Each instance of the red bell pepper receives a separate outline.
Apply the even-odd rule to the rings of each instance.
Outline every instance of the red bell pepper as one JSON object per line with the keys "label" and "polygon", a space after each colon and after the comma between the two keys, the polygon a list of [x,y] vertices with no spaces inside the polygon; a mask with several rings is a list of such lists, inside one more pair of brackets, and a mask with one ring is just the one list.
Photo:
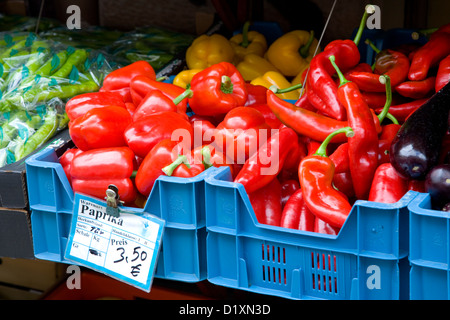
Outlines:
{"label": "red bell pepper", "polygon": [[348,138],[349,150],[349,164],[356,196],[360,199],[366,199],[370,190],[371,182],[378,164],[378,135],[370,108],[365,102],[356,84],[345,79],[342,73],[334,61],[333,57],[330,57],[330,61],[336,69],[341,82],[338,92],[338,97],[347,110],[348,124],[355,131],[355,136]]}
{"label": "red bell pepper", "polygon": [[80,116],[84,115],[88,111],[94,108],[104,107],[111,106],[116,106],[126,108],[125,102],[123,100],[121,95],[115,92],[90,92],[88,93],[80,94],[68,100],[65,106],[65,110],[70,121],[72,121]]}
{"label": "red bell pepper", "polygon": [[440,62],[439,65],[436,77],[435,90],[435,92],[437,92],[445,86],[450,80],[450,54]]}
{"label": "red bell pepper", "polygon": [[243,184],[248,194],[251,193],[261,188],[271,182],[280,172],[286,162],[293,161],[288,158],[292,156],[298,158],[298,152],[295,150],[299,148],[297,133],[288,127],[283,127],[276,133],[271,136],[264,145],[261,146],[246,162],[235,178],[234,182]]}
{"label": "red bell pepper", "polygon": [[109,73],[104,79],[102,84],[101,91],[111,91],[118,90],[129,87],[131,80],[135,77],[140,75],[148,77],[152,79],[156,79],[156,75],[154,70],[152,66],[146,61],[141,60],[130,64],[126,66],[115,70]]}
{"label": "red bell pepper", "polygon": [[142,195],[147,196],[149,195],[157,178],[162,175],[165,175],[163,168],[173,163],[179,156],[187,151],[178,142],[167,139],[163,139],[156,144],[145,157],[142,162],[137,171],[135,179],[135,183],[138,190]]}
{"label": "red bell pepper", "polygon": [[157,143],[164,139],[171,139],[177,142],[182,142],[190,151],[193,141],[193,129],[191,125],[184,115],[174,112],[170,111],[147,116],[129,124],[124,132],[124,137],[127,144],[137,156],[144,158]]}
{"label": "red bell pepper", "polygon": [[236,167],[232,159],[229,159],[224,153],[219,151],[212,145],[207,144],[194,148],[191,153],[191,158],[189,162],[195,164],[201,164],[204,166],[205,170],[211,167],[211,166],[218,167],[226,166],[230,168],[230,172],[233,179],[237,173]]}
{"label": "red bell pepper", "polygon": [[264,224],[276,226],[280,225],[282,211],[281,198],[281,187],[279,182],[276,178],[271,181],[265,186],[259,189],[249,193],[249,199],[253,209],[255,213],[256,218],[259,223]]}
{"label": "red bell pepper", "polygon": [[71,184],[71,177],[70,173],[71,165],[73,158],[78,154],[83,152],[79,149],[75,147],[67,150],[63,153],[59,159],[59,162],[61,165],[70,184]]}
{"label": "red bell pepper", "polygon": [[266,94],[267,88],[261,85],[254,85],[250,83],[246,82],[245,84],[247,92],[247,99],[245,103],[245,106],[257,105],[266,104]]}
{"label": "red bell pepper", "polygon": [[285,205],[289,199],[300,187],[298,180],[292,179],[290,179],[282,181],[279,180],[281,184],[282,200],[282,207],[284,208]]}
{"label": "red bell pepper", "polygon": [[211,144],[214,140],[214,135],[216,127],[214,124],[214,120],[209,117],[196,115],[195,114],[189,117],[189,121],[193,127],[194,135],[194,143],[193,148],[197,148],[206,144]]}
{"label": "red bell pepper", "polygon": [[398,173],[390,163],[382,163],[377,169],[373,179],[368,200],[371,201],[385,203],[394,203],[400,200],[407,191],[407,180],[402,177]]}
{"label": "red bell pepper", "polygon": [[150,90],[137,107],[133,114],[133,122],[148,115],[155,114],[168,111],[177,112],[177,107],[169,97],[159,90]]}
{"label": "red bell pepper", "polygon": [[131,115],[129,113],[124,107],[110,106],[109,107],[97,108],[92,109],[82,116],[79,117],[72,121],[69,127],[69,133],[74,144],[80,149],[84,151],[97,148],[126,146],[126,142],[123,135],[125,130],[132,121]]}
{"label": "red bell pepper", "polygon": [[228,62],[221,62],[205,69],[199,72],[194,75],[190,84],[190,88],[185,91],[180,97],[181,100],[189,96],[189,106],[195,114],[202,115],[216,115],[225,114],[234,108],[245,105],[248,96],[246,83],[242,76],[235,66]]}
{"label": "red bell pepper", "polygon": [[304,199],[307,206],[316,217],[328,223],[332,226],[340,228],[344,223],[352,207],[347,198],[333,187],[332,183],[334,175],[334,164],[327,156],[326,149],[331,139],[336,135],[342,133],[351,136],[354,132],[349,126],[331,133],[323,142],[317,151],[312,155],[305,157],[300,164],[298,173],[300,185],[303,192]]}
{"label": "red bell pepper", "polygon": [[262,113],[265,119],[265,122],[273,129],[278,129],[282,124],[282,123],[275,115],[268,106],[267,104],[253,104],[248,106],[249,107],[257,110]]}
{"label": "red bell pepper", "polygon": [[412,59],[408,75],[409,80],[417,81],[426,79],[428,77],[429,69],[439,64],[439,62],[450,54],[450,32],[446,30],[447,26],[443,26],[432,34],[429,41],[426,43],[416,51]]}
{"label": "red bell pepper", "polygon": [[179,155],[177,159],[170,164],[162,168],[162,170],[167,176],[171,176],[187,178],[193,177],[199,174],[205,170],[205,167],[203,163],[190,163],[189,158],[185,155]]}
{"label": "red bell pepper", "polygon": [[314,232],[315,217],[313,213],[309,210],[305,203],[303,196],[302,190],[298,189],[288,200],[282,212],[280,225],[281,227]]}
{"label": "red bell pepper", "polygon": [[271,128],[266,122],[263,114],[256,109],[248,107],[236,107],[229,111],[222,122],[218,126],[214,134],[215,140],[214,144],[219,148],[231,159],[236,163],[243,163],[256,152],[261,145],[268,140],[271,134]]}
{"label": "red bell pepper", "polygon": [[[131,96],[133,103],[138,107],[150,90],[159,90],[169,97],[172,101],[179,96],[185,91],[184,89],[171,83],[159,81],[153,78],[142,75],[133,78],[130,84],[130,88]],[[177,111],[180,113],[186,113],[187,109],[187,99],[183,99],[175,103],[177,107]]]}
{"label": "red bell pepper", "polygon": [[136,166],[134,153],[127,147],[115,147],[111,148],[105,148],[88,150],[76,155],[71,162],[70,175],[71,175],[73,191],[104,199],[106,195],[106,190],[111,183],[118,188],[120,199],[126,203],[131,203],[136,199],[137,195],[136,189],[131,178]]}
{"label": "red bell pepper", "polygon": [[415,99],[421,99],[426,97],[433,93],[434,93],[435,87],[436,77],[432,76],[423,80],[417,81],[406,81],[401,83],[395,87],[396,92],[405,97]]}

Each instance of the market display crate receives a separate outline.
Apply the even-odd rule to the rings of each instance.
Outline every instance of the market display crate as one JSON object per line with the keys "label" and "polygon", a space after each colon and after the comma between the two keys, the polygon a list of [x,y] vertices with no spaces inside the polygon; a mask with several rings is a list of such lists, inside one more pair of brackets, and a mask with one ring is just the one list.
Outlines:
{"label": "market display crate", "polygon": [[208,281],[214,284],[264,294],[293,299],[387,299],[391,300],[408,299],[409,293],[409,264],[408,259],[409,241],[408,204],[417,196],[418,192],[410,191],[395,204],[385,204],[359,200],[354,205],[350,214],[338,235],[334,236],[288,229],[258,223],[247,194],[242,185],[232,182],[229,168],[214,168],[214,173],[207,177],[205,189],[206,196],[207,258]]}
{"label": "market display crate", "polygon": [[[208,170],[192,178],[182,178],[162,176],[157,179],[143,209],[126,207],[126,209],[138,212],[144,211],[165,220],[165,228],[155,277],[186,282],[196,282],[206,279],[206,234],[204,197],[204,179],[212,172]],[[64,258],[64,254],[71,224],[74,201],[74,193],[55,152],[51,149],[45,149],[26,161],[28,188],[30,195],[31,224],[33,237],[34,253],[36,258],[66,263],[73,263]]]}
{"label": "market display crate", "polygon": [[408,206],[410,213],[410,253],[409,258],[411,266],[410,281],[410,298],[416,300],[450,300],[450,213],[448,212],[433,210],[431,204],[431,196],[427,193],[420,193]]}

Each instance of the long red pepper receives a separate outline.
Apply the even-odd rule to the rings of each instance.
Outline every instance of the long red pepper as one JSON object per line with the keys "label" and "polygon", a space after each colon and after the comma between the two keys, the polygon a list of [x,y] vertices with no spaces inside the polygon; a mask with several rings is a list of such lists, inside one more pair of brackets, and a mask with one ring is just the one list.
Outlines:
{"label": "long red pepper", "polygon": [[323,142],[317,151],[312,155],[305,157],[300,164],[299,169],[299,180],[305,201],[307,206],[315,216],[335,227],[341,228],[352,208],[347,198],[333,187],[332,182],[334,175],[334,163],[327,157],[326,150],[328,144],[333,137],[338,134],[343,133],[350,137],[355,132],[349,127],[345,127],[330,134]]}
{"label": "long red pepper", "polygon": [[281,197],[281,187],[280,183],[276,177],[270,183],[263,187],[249,194],[249,199],[251,203],[257,219],[259,223],[271,225],[276,226],[280,225],[281,216],[282,212]]}
{"label": "long red pepper", "polygon": [[[398,105],[394,105],[390,106],[389,111],[389,113],[393,116],[400,122],[404,122],[408,116],[416,110],[429,99],[427,98],[422,98],[424,99],[420,99],[405,103]],[[381,109],[374,110],[378,113],[381,112]]]}
{"label": "long red pepper", "polygon": [[378,164],[378,137],[377,132],[370,109],[364,100],[357,85],[345,79],[339,68],[335,63],[333,55],[330,59],[338,74],[341,82],[338,92],[338,97],[347,110],[348,124],[355,132],[355,136],[348,139],[349,147],[349,163],[356,196],[360,199],[367,199],[372,179]]}
{"label": "long red pepper", "polygon": [[407,191],[408,184],[406,179],[399,175],[398,173],[390,163],[382,163],[377,169],[373,179],[368,200],[377,202],[386,203],[394,203],[400,200]]}
{"label": "long red pepper", "polygon": [[436,77],[432,76],[423,80],[415,81],[406,81],[401,83],[395,87],[396,92],[405,97],[415,99],[420,99],[424,98],[434,92],[435,88]]}
{"label": "long red pepper", "polygon": [[437,92],[445,86],[450,80],[450,54],[440,62],[436,77],[435,90]]}
{"label": "long red pepper", "polygon": [[298,189],[295,193],[292,194],[286,203],[282,212],[280,226],[282,227],[300,230],[305,231],[314,231],[314,227],[315,217],[313,213],[309,210],[305,203],[302,190]]}

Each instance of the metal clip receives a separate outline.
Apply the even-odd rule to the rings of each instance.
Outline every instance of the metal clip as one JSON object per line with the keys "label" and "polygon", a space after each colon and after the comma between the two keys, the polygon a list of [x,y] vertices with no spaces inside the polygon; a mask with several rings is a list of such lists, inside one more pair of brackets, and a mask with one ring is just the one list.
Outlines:
{"label": "metal clip", "polygon": [[122,205],[124,202],[119,199],[119,193],[118,189],[115,185],[111,184],[106,191],[106,196],[105,198],[107,206],[106,209],[106,213],[114,217],[119,217],[119,205]]}

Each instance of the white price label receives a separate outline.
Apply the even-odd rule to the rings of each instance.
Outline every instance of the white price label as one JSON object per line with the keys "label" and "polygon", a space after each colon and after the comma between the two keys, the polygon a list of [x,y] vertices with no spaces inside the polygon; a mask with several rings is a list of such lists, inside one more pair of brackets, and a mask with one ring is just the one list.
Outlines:
{"label": "white price label", "polygon": [[150,214],[139,211],[125,210],[119,207],[119,217],[114,217],[108,214],[106,208],[106,202],[76,193],[74,205],[71,229],[65,254],[65,258],[133,285],[148,292],[152,282],[164,227],[164,221]]}

